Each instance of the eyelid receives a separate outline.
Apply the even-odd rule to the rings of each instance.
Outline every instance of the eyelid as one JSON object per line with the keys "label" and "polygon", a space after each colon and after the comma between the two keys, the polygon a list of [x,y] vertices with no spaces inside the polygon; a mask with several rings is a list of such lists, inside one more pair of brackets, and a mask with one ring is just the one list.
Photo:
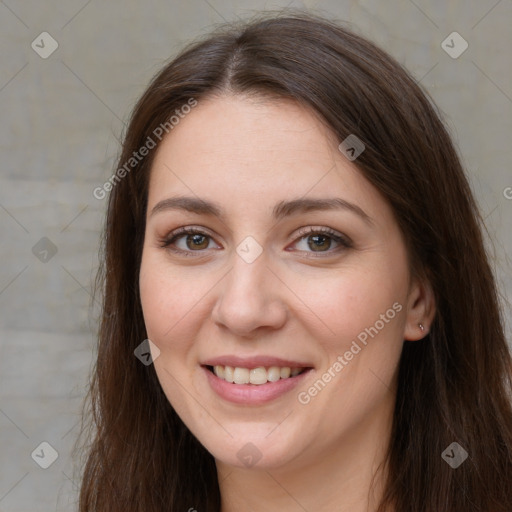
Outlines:
{"label": "eyelid", "polygon": [[349,237],[340,232],[328,227],[317,227],[309,225],[299,228],[298,227],[298,232],[294,233],[292,240],[296,240],[297,237],[302,238],[310,234],[323,234],[335,239],[340,239],[344,241],[348,245],[353,244]]}
{"label": "eyelid", "polygon": [[[319,258],[326,257],[338,254],[340,250],[352,248],[353,244],[351,239],[345,235],[331,228],[325,227],[317,227],[309,225],[298,228],[290,238],[292,242],[297,243],[310,235],[317,234],[326,236],[341,246],[332,250],[324,251],[298,251],[296,252],[308,254],[308,257]],[[193,256],[201,257],[208,249],[193,251],[173,248],[172,245],[178,239],[188,234],[192,235],[197,234],[205,236],[215,242],[215,237],[205,228],[197,226],[183,226],[173,231],[159,240],[160,246],[172,252],[186,256]]]}
{"label": "eyelid", "polygon": [[174,230],[160,239],[159,242],[160,247],[181,255],[190,256],[201,256],[206,250],[191,251],[173,248],[172,245],[178,239],[186,235],[191,235],[198,234],[207,237],[213,241],[215,241],[214,236],[205,228],[197,226],[183,226]]}

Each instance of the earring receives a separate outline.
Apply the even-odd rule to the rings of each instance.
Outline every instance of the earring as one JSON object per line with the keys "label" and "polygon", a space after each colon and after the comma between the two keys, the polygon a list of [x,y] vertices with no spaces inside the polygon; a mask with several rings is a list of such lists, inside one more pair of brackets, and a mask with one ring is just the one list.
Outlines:
{"label": "earring", "polygon": [[422,332],[423,330],[424,332],[425,328],[420,322],[418,325]]}

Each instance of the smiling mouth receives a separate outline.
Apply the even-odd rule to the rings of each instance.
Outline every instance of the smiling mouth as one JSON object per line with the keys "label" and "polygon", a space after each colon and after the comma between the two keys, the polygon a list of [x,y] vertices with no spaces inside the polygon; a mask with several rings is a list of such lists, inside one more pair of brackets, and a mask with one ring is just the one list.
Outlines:
{"label": "smiling mouth", "polygon": [[204,366],[220,379],[230,383],[241,385],[242,384],[262,385],[275,382],[282,380],[291,379],[313,368],[306,367],[298,368],[273,366],[269,367],[246,368],[229,366],[216,365],[214,366]]}

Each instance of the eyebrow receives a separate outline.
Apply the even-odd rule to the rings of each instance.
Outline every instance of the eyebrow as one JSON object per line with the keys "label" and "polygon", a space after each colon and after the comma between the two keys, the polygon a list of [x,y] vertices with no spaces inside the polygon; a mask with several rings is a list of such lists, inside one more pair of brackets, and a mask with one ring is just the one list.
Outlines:
{"label": "eyebrow", "polygon": [[[358,206],[341,198],[300,198],[295,200],[285,201],[281,201],[275,205],[272,212],[274,219],[280,220],[291,215],[313,211],[336,210],[344,210],[349,211],[357,215],[370,225],[374,225],[373,221],[369,215]],[[220,219],[224,219],[223,211],[219,204],[195,197],[187,196],[178,196],[165,199],[157,203],[151,211],[150,216],[163,211],[170,210],[181,210],[201,215],[200,214],[218,217]]]}

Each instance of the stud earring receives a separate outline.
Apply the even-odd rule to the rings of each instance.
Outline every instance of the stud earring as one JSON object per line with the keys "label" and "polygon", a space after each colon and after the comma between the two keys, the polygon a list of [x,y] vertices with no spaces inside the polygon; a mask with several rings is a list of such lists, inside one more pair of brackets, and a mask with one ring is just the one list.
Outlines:
{"label": "stud earring", "polygon": [[423,330],[424,332],[425,328],[420,322],[418,325],[422,332]]}

